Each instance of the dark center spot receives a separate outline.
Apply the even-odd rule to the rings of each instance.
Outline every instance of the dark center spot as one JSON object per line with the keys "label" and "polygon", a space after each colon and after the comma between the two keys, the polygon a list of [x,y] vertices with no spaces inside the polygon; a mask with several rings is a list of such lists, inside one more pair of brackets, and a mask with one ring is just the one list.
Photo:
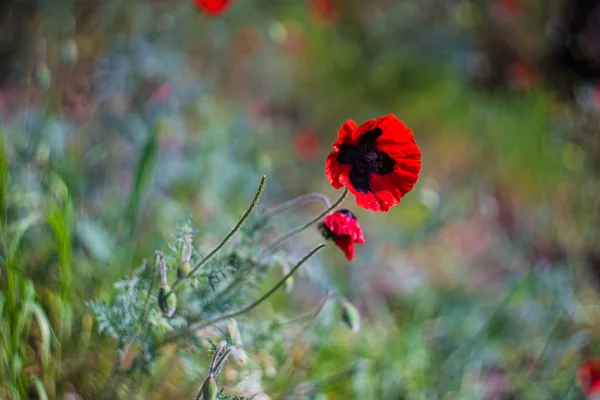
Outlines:
{"label": "dark center spot", "polygon": [[378,137],[383,133],[380,128],[376,128],[364,133],[359,140],[358,146],[353,146],[341,145],[338,157],[338,162],[342,164],[352,164],[353,167],[350,173],[350,180],[355,189],[364,193],[369,193],[371,190],[368,177],[372,173],[383,175],[392,172],[395,162],[390,156],[376,147],[375,142]]}

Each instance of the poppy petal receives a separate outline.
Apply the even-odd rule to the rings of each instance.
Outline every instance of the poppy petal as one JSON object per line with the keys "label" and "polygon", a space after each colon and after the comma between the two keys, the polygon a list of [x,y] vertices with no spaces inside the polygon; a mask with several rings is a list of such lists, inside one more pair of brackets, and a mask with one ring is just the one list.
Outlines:
{"label": "poppy petal", "polygon": [[399,168],[396,168],[393,172],[385,175],[371,174],[369,178],[369,184],[372,190],[376,194],[386,191],[393,193],[398,199],[398,201],[413,188],[418,178],[417,174],[413,172]]}
{"label": "poppy petal", "polygon": [[364,237],[358,221],[353,215],[344,213],[341,210],[325,217],[325,223],[328,229],[336,236],[346,235],[351,237],[354,242],[359,242],[364,243]]}
{"label": "poppy petal", "polygon": [[231,4],[233,0],[192,0],[193,4],[200,8],[202,8],[207,14],[216,15],[223,13],[228,9]]}
{"label": "poppy petal", "polygon": [[383,211],[379,202],[375,196],[375,194],[371,192],[366,193],[356,190],[352,185],[347,185],[350,192],[354,195],[356,200],[356,204],[361,207],[373,211]]}
{"label": "poppy petal", "polygon": [[420,159],[420,150],[415,142],[413,132],[401,121],[392,114],[378,119],[378,127],[382,130],[383,134],[376,139],[375,144],[379,150],[384,152],[394,159]]}
{"label": "poppy petal", "polygon": [[325,166],[325,174],[329,182],[334,188],[338,189],[346,185],[344,182],[348,181],[348,176],[351,169],[351,165],[346,165],[340,164],[337,160],[339,151],[332,151],[327,158]]}
{"label": "poppy petal", "polygon": [[354,131],[353,135],[353,139],[355,143],[358,143],[360,138],[367,132],[372,130],[378,126],[379,120],[380,119],[375,119],[367,121],[366,122],[360,125],[360,127]]}
{"label": "poppy petal", "polygon": [[354,258],[354,247],[352,237],[345,235],[342,236],[338,236],[333,239],[334,243],[343,251],[348,261],[352,261]]}
{"label": "poppy petal", "polygon": [[344,145],[355,146],[357,142],[354,140],[353,136],[358,128],[356,122],[352,120],[347,120],[342,126],[339,131],[337,141],[333,145],[334,148]]}

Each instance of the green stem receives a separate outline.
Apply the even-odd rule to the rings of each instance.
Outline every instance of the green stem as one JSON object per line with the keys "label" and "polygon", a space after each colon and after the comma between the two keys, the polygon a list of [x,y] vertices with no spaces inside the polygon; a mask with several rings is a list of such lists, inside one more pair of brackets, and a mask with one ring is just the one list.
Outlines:
{"label": "green stem", "polygon": [[157,276],[156,269],[153,269],[152,275],[152,279],[149,286],[147,295],[144,304],[143,310],[141,315],[140,316],[140,329],[142,329],[145,322],[145,320],[148,309],[150,297],[155,285]]}
{"label": "green stem", "polygon": [[282,325],[289,325],[301,322],[307,319],[313,320],[320,314],[328,300],[335,297],[335,294],[333,294],[328,291],[315,307],[306,313],[302,315],[286,320]]}
{"label": "green stem", "polygon": [[316,381],[306,382],[298,386],[288,394],[285,398],[289,396],[307,396],[311,395],[335,382],[357,373],[361,368],[361,363],[356,363],[346,367],[332,373]]}
{"label": "green stem", "polygon": [[283,285],[284,285],[285,281],[295,273],[297,269],[315,254],[326,246],[322,243],[314,248],[297,263],[273,288],[253,303],[239,310],[225,314],[208,321],[193,326],[193,330],[200,330],[213,325],[221,321],[241,315],[253,309],[267,299]]}
{"label": "green stem", "polygon": [[181,279],[177,279],[172,285],[171,289],[174,290],[177,285],[184,279],[191,276],[196,272],[207,262],[219,252],[226,244],[231,238],[241,227],[246,220],[250,215],[256,206],[264,188],[266,177],[267,176],[263,176],[259,186],[252,202],[249,207],[245,213],[238,222],[236,226],[230,231],[217,247],[216,247],[204,258],[198,263],[186,277]]}
{"label": "green stem", "polygon": [[276,238],[268,244],[265,247],[261,253],[262,253],[268,249],[275,248],[286,240],[294,235],[303,231],[322,219],[322,218],[328,214],[340,205],[344,201],[348,194],[348,189],[349,188],[345,187],[343,192],[340,196],[330,207],[326,209],[304,224],[292,229]]}

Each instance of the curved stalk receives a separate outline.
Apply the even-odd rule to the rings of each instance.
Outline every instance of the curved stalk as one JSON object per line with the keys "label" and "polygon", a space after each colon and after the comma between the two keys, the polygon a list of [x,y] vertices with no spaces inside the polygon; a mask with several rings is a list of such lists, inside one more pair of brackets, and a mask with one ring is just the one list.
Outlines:
{"label": "curved stalk", "polygon": [[262,217],[265,218],[269,218],[274,216],[280,213],[301,205],[310,201],[316,200],[324,203],[326,208],[331,208],[331,202],[329,198],[325,195],[320,193],[308,193],[300,196],[268,209],[264,213]]}
{"label": "curved stalk", "polygon": [[344,201],[348,194],[348,189],[349,188],[345,187],[343,192],[337,200],[329,207],[325,210],[320,213],[304,224],[292,229],[276,238],[266,245],[261,253],[269,249],[276,247],[294,235],[303,231],[322,219],[322,218],[328,214],[340,205]]}
{"label": "curved stalk", "polygon": [[[240,229],[243,224],[253,211],[256,206],[264,188],[266,178],[267,177],[263,175],[259,186],[252,202],[247,210],[235,226],[216,247],[193,268],[186,278],[192,276],[196,272],[207,262],[217,254],[227,243],[236,232]],[[173,290],[184,278],[182,279],[177,279],[173,284],[171,288]]]}

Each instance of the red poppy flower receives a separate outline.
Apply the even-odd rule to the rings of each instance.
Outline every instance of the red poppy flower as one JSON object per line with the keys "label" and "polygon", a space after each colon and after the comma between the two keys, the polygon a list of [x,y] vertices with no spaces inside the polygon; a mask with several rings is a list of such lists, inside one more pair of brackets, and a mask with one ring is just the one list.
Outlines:
{"label": "red poppy flower", "polygon": [[343,251],[346,257],[350,261],[354,259],[354,243],[365,244],[363,233],[355,216],[350,210],[343,209],[325,217],[325,221],[318,226],[325,239],[332,240]]}
{"label": "red poppy flower", "polygon": [[223,13],[232,5],[233,0],[192,0],[192,2],[195,6],[204,10],[207,14],[214,15],[218,15]]}
{"label": "red poppy flower", "polygon": [[375,211],[387,211],[393,206],[399,203],[402,197],[411,190],[417,180],[421,165],[421,152],[414,139],[413,132],[392,114],[363,123],[359,128],[353,120],[347,120],[338,133],[338,139],[333,145],[334,150],[330,153],[327,159],[325,169],[326,176],[332,186],[337,189],[347,185],[351,193],[355,195],[357,203],[360,207]]}
{"label": "red poppy flower", "polygon": [[600,397],[600,358],[593,357],[588,359],[577,369],[576,380],[586,397],[591,399],[593,398]]}

